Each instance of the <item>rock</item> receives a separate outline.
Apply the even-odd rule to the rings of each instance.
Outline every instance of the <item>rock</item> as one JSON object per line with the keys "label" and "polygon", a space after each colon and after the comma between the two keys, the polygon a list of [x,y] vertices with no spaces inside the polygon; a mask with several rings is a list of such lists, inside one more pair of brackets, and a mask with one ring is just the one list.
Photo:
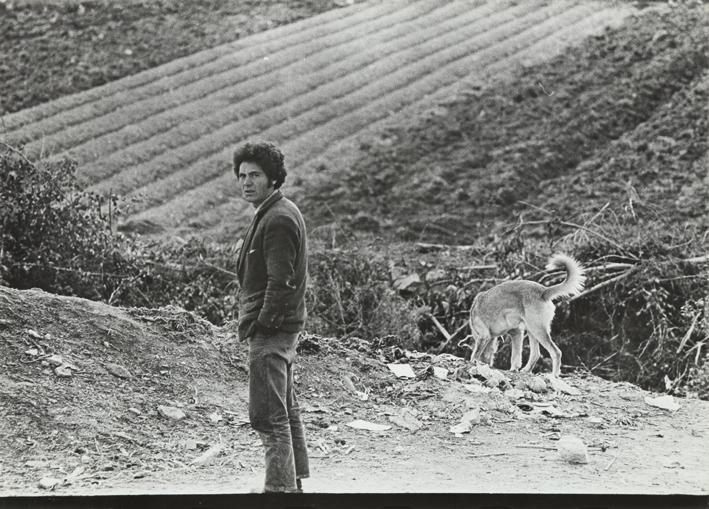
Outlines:
{"label": "rock", "polygon": [[39,355],[39,350],[36,348],[31,348],[25,351],[25,353],[26,355],[35,356]]}
{"label": "rock", "polygon": [[654,398],[647,396],[644,399],[645,403],[652,406],[673,412],[675,412],[681,408],[679,404],[675,402],[673,396],[669,395],[665,395],[658,397]]}
{"label": "rock", "polygon": [[441,367],[433,366],[433,375],[437,378],[442,380],[446,380],[448,375],[448,369],[446,368]]}
{"label": "rock", "polygon": [[551,375],[547,375],[546,380],[552,389],[557,392],[561,392],[565,394],[572,395],[576,396],[581,394],[580,390],[576,388],[571,386],[562,380],[558,378]]}
{"label": "rock", "polygon": [[404,408],[399,411],[398,414],[390,416],[389,420],[395,424],[404,428],[408,429],[413,432],[418,431],[423,426],[421,422],[417,419],[409,409]]}
{"label": "rock", "polygon": [[158,408],[158,413],[162,416],[169,419],[178,421],[183,419],[187,416],[181,409],[173,407],[160,405]]}
{"label": "rock", "polygon": [[429,283],[434,283],[446,279],[447,275],[446,271],[439,269],[434,269],[427,272],[425,276],[425,280]]}
{"label": "rock", "polygon": [[44,339],[40,334],[35,331],[31,329],[27,329],[26,332],[27,334],[35,339]]}
{"label": "rock", "polygon": [[391,426],[374,423],[362,420],[356,420],[346,424],[346,426],[356,429],[366,430],[371,431],[385,431],[391,429]]}
{"label": "rock", "polygon": [[45,490],[53,490],[56,486],[60,484],[61,481],[58,479],[50,477],[45,477],[40,479],[38,483],[38,487]]}
{"label": "rock", "polygon": [[71,377],[73,373],[71,369],[66,365],[62,365],[55,368],[55,373],[57,376],[64,377]]}
{"label": "rock", "polygon": [[55,354],[46,359],[46,360],[50,365],[55,366],[60,366],[64,364],[63,358],[59,355]]}
{"label": "rock", "polygon": [[216,411],[211,414],[208,415],[208,417],[212,423],[216,424],[223,420],[223,418],[219,412]]}
{"label": "rock", "polygon": [[138,416],[142,414],[142,412],[138,409],[134,407],[131,407],[127,410],[134,414]]}
{"label": "rock", "polygon": [[410,364],[388,364],[387,367],[394,373],[397,378],[415,378],[415,374]]}
{"label": "rock", "polygon": [[533,392],[538,394],[547,392],[548,389],[545,380],[539,376],[535,376],[526,382],[528,388]]}
{"label": "rock", "polygon": [[110,374],[122,379],[128,379],[132,377],[132,374],[124,367],[117,364],[110,363],[106,363],[104,366]]}
{"label": "rock", "polygon": [[557,447],[561,457],[565,461],[569,463],[582,464],[588,463],[588,455],[586,446],[580,438],[572,435],[564,435],[559,439]]}

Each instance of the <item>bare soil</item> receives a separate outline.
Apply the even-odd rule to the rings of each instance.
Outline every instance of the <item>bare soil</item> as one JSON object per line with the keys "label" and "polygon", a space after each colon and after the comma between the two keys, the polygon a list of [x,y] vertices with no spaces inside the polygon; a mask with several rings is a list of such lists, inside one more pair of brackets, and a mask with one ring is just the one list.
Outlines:
{"label": "bare soil", "polygon": [[[304,484],[309,492],[386,492],[707,494],[709,471],[706,461],[709,426],[709,401],[677,399],[680,408],[673,412],[648,405],[645,396],[655,396],[627,383],[613,383],[578,372],[561,379],[579,392],[576,396],[554,390],[543,376],[497,372],[508,381],[494,384],[463,359],[372,347],[370,342],[352,338],[345,340],[305,334],[300,343],[296,379],[312,460],[312,477]],[[262,446],[247,422],[246,348],[228,328],[217,328],[175,307],[156,310],[114,308],[103,304],[31,290],[22,291],[0,288],[0,378],[0,430],[6,438],[0,446],[1,494],[5,496],[50,493],[37,485],[41,479],[54,478],[56,494],[199,493],[243,493],[262,485]],[[560,457],[559,439],[566,435],[579,437],[588,449],[588,464],[571,464]],[[409,363],[417,378],[397,378],[387,366],[390,362]],[[477,409],[479,417],[468,432],[452,433],[466,412]],[[358,419],[391,427],[382,431],[355,430],[347,425]],[[204,466],[194,462],[214,445],[222,448]],[[185,416],[178,420],[161,414],[159,406],[182,410]],[[61,377],[51,355],[60,356],[70,375]],[[433,366],[449,370],[443,379],[432,375]],[[395,422],[405,408],[407,420]],[[534,393],[529,385],[541,382]]]}

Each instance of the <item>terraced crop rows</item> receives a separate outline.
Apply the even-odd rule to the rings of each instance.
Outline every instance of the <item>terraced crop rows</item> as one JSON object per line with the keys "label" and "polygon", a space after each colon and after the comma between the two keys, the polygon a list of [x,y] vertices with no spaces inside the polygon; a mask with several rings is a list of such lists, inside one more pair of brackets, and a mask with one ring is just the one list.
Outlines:
{"label": "terraced crop rows", "polygon": [[317,172],[320,161],[331,161],[330,168],[354,156],[357,139],[391,121],[404,121],[409,115],[444,98],[471,81],[488,83],[511,74],[519,66],[545,59],[587,36],[619,23],[634,9],[600,1],[490,1],[390,0],[386,2],[356,4],[205,51],[119,81],[5,117],[1,134],[11,143],[23,142],[34,157],[66,152],[80,161],[80,175],[96,192],[112,191],[137,197],[133,221],[157,223],[167,228],[198,227],[201,232],[218,233],[226,217],[232,224],[248,216],[244,203],[237,199],[229,161],[235,144],[251,136],[275,140],[284,148],[291,173],[299,177],[287,192],[297,194]]}

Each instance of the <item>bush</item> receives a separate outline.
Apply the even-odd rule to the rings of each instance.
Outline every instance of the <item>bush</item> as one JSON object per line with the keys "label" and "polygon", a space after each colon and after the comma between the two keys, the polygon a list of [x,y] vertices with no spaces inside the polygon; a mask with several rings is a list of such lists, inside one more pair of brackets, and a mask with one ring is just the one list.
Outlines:
{"label": "bush", "polygon": [[197,313],[215,323],[220,324],[236,316],[235,255],[229,247],[193,239],[187,242],[148,242],[112,231],[114,218],[120,214],[119,202],[115,196],[104,197],[82,190],[76,182],[76,163],[68,159],[34,163],[27,159],[21,150],[5,146],[0,155],[0,283],[21,289],[37,288],[54,293],[104,301],[114,305],[155,307],[172,304]]}
{"label": "bush", "polygon": [[388,268],[383,262],[378,262],[353,249],[327,248],[311,252],[309,263],[310,279],[307,294],[310,326],[323,333],[341,336],[357,336],[370,339],[391,337],[397,345],[412,349],[418,343],[420,334],[417,327],[420,311],[415,304],[406,301],[392,289]]}
{"label": "bush", "polygon": [[112,210],[115,205],[114,198],[104,198],[78,189],[75,177],[76,164],[69,159],[32,164],[21,151],[5,146],[0,155],[0,282],[20,289],[36,287],[51,292],[96,299],[106,299],[114,289],[112,274],[124,270],[124,261],[116,246],[110,228]]}

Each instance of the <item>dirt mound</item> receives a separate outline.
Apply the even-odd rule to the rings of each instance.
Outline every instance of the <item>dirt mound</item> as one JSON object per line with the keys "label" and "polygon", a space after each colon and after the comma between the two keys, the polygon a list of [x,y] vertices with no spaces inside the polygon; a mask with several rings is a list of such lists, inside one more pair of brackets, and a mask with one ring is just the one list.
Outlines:
{"label": "dirt mound", "polygon": [[[472,365],[456,356],[423,354],[353,338],[339,340],[305,334],[300,342],[296,379],[312,457],[313,479],[308,480],[308,490],[330,492],[413,491],[504,492],[705,493],[708,487],[703,451],[709,414],[709,403],[696,400],[671,400],[680,407],[668,410],[649,405],[649,394],[629,384],[613,384],[594,377],[577,375],[557,381],[538,375],[522,375]],[[262,481],[262,445],[247,424],[245,347],[228,328],[217,328],[178,308],[122,309],[76,298],[59,297],[34,290],[18,291],[0,286],[0,356],[3,360],[0,376],[0,426],[4,437],[0,458],[3,474],[0,493],[17,495],[43,491],[39,484],[62,493],[244,492]],[[564,436],[577,436],[586,447],[575,458],[586,463],[569,465],[562,454]]]}

